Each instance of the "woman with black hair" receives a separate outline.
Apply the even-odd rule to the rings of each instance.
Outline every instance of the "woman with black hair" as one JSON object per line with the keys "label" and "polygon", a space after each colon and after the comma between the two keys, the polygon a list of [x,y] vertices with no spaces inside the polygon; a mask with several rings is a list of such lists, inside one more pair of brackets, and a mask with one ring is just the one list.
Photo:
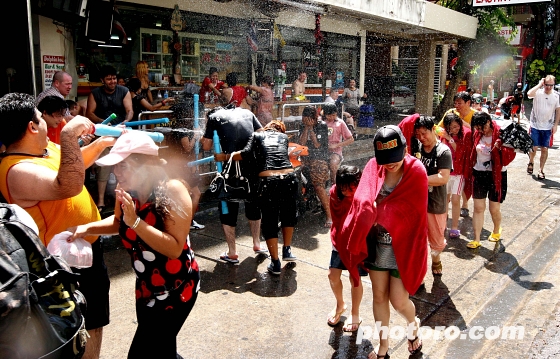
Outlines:
{"label": "woman with black hair", "polygon": [[278,252],[278,223],[281,223],[283,241],[282,260],[287,261],[293,261],[297,258],[291,254],[291,245],[294,228],[297,221],[297,207],[296,202],[298,186],[298,180],[294,173],[289,157],[288,148],[289,139],[285,132],[285,126],[282,121],[273,120],[264,127],[264,131],[254,132],[243,150],[234,152],[230,154],[214,154],[216,161],[227,161],[233,156],[233,160],[247,160],[253,159],[258,171],[259,182],[257,198],[261,212],[261,231],[266,241],[271,258],[271,262],[267,269],[272,274],[277,275],[281,274],[281,264]]}
{"label": "woman with black hair", "polygon": [[480,247],[480,237],[484,221],[484,212],[486,208],[486,197],[489,201],[489,209],[493,224],[493,230],[488,239],[491,243],[501,241],[501,203],[505,200],[507,191],[507,165],[515,158],[515,151],[511,148],[502,146],[502,141],[499,137],[500,128],[486,112],[476,112],[473,116],[471,125],[474,130],[472,146],[469,161],[469,174],[472,173],[472,194],[474,203],[473,224],[474,240],[467,243],[467,247],[473,249]]}
{"label": "woman with black hair", "polygon": [[444,129],[440,131],[439,135],[442,142],[450,148],[453,162],[453,172],[450,173],[449,180],[447,184],[447,197],[452,206],[452,224],[449,233],[449,238],[459,238],[461,233],[458,227],[458,222],[460,217],[461,205],[461,200],[467,179],[465,176],[469,163],[468,159],[472,146],[472,134],[470,128],[464,126],[460,117],[455,112],[449,112],[443,119],[443,123]]}

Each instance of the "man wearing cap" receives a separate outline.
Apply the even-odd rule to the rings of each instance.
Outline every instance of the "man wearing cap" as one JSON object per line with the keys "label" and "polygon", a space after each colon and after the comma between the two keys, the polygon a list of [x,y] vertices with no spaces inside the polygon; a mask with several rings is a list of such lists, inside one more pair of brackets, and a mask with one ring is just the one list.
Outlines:
{"label": "man wearing cap", "polygon": [[[263,128],[255,116],[251,111],[238,107],[234,109],[218,108],[214,111],[209,112],[206,129],[201,141],[204,151],[213,150],[213,133],[217,131],[222,152],[226,154],[230,154],[243,149],[254,132]],[[220,259],[233,264],[239,262],[236,247],[236,230],[239,202],[227,202],[228,213],[223,213],[222,204],[218,204],[220,219],[228,247],[228,251],[220,255]],[[245,203],[245,215],[248,220],[253,240],[253,249],[256,254],[265,252],[260,245],[260,229],[261,215],[259,207],[253,198],[249,198]],[[251,161],[240,161],[241,173],[250,180],[251,189],[255,187],[257,179],[256,168],[251,165]]]}
{"label": "man wearing cap", "polygon": [[548,148],[551,147],[551,136],[556,133],[558,123],[560,119],[560,108],[559,95],[554,91],[555,79],[554,75],[547,75],[545,78],[541,79],[539,83],[527,92],[527,96],[533,99],[533,106],[530,117],[530,132],[533,143],[533,151],[529,152],[529,162],[527,166],[527,173],[533,175],[533,164],[536,153],[539,148],[541,152],[539,162],[539,168],[538,179],[545,179],[544,168],[548,155]]}
{"label": "man wearing cap", "polygon": [[452,156],[449,147],[441,142],[435,132],[433,117],[425,116],[419,116],[414,125],[415,140],[420,141],[419,152],[413,154],[422,162],[426,169],[428,177],[428,204],[427,208],[428,216],[428,240],[431,248],[432,264],[432,272],[434,276],[440,276],[442,273],[442,266],[440,258],[440,254],[444,249],[446,245],[446,241],[444,233],[446,228],[448,207],[447,202],[447,184],[452,167]]}
{"label": "man wearing cap", "polygon": [[[39,229],[39,237],[46,246],[53,237],[71,227],[100,219],[100,215],[92,199],[84,185],[85,168],[91,165],[105,148],[113,145],[116,139],[105,137],[81,149],[78,144],[78,137],[92,132],[94,124],[85,117],[77,116],[65,126],[60,135],[60,146],[49,141],[47,135],[47,123],[35,106],[35,99],[30,95],[18,93],[11,93],[0,98],[0,122],[11,123],[0,132],[0,140],[7,148],[0,158],[0,191],[8,203],[17,204],[26,210],[33,218]],[[80,290],[87,300],[86,327],[91,338],[87,342],[85,358],[99,358],[103,326],[107,325],[109,321],[108,297],[109,293],[109,279],[103,259],[102,243],[97,236],[86,236],[86,240],[92,243],[93,255],[93,264],[91,268],[75,269],[80,275]]]}
{"label": "man wearing cap", "polygon": [[350,250],[340,252],[340,257],[351,275],[355,286],[359,283],[358,265],[362,262],[369,271],[372,287],[374,320],[381,323],[380,344],[376,352],[371,353],[369,357],[388,358],[387,352],[389,348],[388,331],[390,316],[389,303],[402,314],[409,326],[408,341],[408,349],[411,354],[421,351],[422,341],[417,335],[420,322],[415,315],[415,308],[409,297],[410,294],[414,295],[420,286],[426,273],[428,256],[426,241],[427,225],[428,181],[425,169],[419,161],[406,153],[406,140],[398,127],[393,125],[380,127],[374,137],[375,157],[369,161],[365,167],[359,184],[354,195],[353,202],[336,244]]}

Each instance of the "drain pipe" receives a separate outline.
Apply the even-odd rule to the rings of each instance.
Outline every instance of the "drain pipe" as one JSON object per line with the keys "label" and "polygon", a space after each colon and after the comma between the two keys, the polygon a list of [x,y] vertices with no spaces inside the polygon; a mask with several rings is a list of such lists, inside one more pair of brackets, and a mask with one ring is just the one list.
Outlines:
{"label": "drain pipe", "polygon": [[27,19],[29,38],[29,49],[30,63],[32,83],[32,91],[33,97],[37,95],[36,77],[34,57],[33,42],[33,31],[32,26],[31,7],[30,0],[26,0],[27,12]]}

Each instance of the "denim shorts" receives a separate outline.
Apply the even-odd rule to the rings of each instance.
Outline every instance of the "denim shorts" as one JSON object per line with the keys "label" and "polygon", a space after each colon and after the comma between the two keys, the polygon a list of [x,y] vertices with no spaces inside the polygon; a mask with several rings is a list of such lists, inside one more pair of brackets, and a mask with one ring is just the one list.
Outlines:
{"label": "denim shorts", "polygon": [[539,130],[531,127],[530,130],[531,139],[533,140],[533,146],[536,147],[543,147],[547,148],[551,147],[550,139],[551,139],[552,134],[552,130]]}

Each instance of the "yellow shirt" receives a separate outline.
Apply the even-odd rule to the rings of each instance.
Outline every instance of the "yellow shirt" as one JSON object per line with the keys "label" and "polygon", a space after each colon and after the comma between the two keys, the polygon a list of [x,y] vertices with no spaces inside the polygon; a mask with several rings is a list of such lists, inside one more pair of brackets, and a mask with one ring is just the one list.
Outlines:
{"label": "yellow shirt", "polygon": [[[95,203],[89,194],[84,185],[79,195],[70,198],[59,200],[40,201],[35,205],[24,209],[30,214],[36,223],[39,229],[39,237],[46,246],[50,241],[54,235],[64,231],[69,227],[80,225],[100,220],[100,215]],[[47,148],[49,154],[45,157],[33,157],[22,155],[17,155],[4,157],[0,163],[0,191],[9,203],[13,203],[7,183],[7,178],[9,170],[16,164],[24,161],[36,164],[50,169],[55,171],[59,171],[60,161],[60,150],[59,146],[50,141]],[[89,236],[85,238],[88,242],[93,243],[97,238],[97,236]]]}
{"label": "yellow shirt", "polygon": [[474,109],[470,108],[470,110],[468,114],[463,118],[455,108],[453,108],[446,111],[446,112],[442,117],[441,121],[438,124],[439,127],[444,128],[443,121],[446,115],[452,112],[453,112],[459,116],[462,120],[466,122],[470,125],[473,116],[476,111]]}

